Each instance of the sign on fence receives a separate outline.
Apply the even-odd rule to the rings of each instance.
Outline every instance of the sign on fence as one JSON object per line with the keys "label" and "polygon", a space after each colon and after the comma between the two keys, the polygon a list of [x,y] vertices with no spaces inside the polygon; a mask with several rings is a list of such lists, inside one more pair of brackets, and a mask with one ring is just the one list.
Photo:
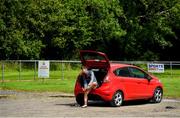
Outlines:
{"label": "sign on fence", "polygon": [[50,61],[38,61],[38,78],[49,78],[49,64],[50,66],[49,62]]}
{"label": "sign on fence", "polygon": [[164,73],[164,64],[157,64],[149,63],[147,64],[148,68],[148,72],[157,73]]}

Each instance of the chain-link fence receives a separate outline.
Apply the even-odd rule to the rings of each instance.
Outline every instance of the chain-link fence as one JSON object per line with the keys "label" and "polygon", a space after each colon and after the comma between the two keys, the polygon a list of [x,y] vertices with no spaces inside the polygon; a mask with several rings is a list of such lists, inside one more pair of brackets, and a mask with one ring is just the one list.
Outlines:
{"label": "chain-link fence", "polygon": [[148,71],[148,65],[151,64],[163,65],[164,71],[165,72],[161,72],[159,73],[160,72],[155,73],[157,72],[151,73],[154,75],[160,78],[160,79],[163,78],[171,79],[172,78],[180,78],[180,61],[114,61],[112,62],[121,63],[130,64],[138,66],[144,69],[144,70]]}
{"label": "chain-link fence", "polygon": [[[1,67],[1,77],[2,77],[1,81],[18,80],[37,80],[38,78],[38,60],[8,60],[4,61],[0,61]],[[68,79],[72,77],[73,75],[78,74],[78,73],[80,69],[81,65],[80,61],[61,61],[51,60],[50,63],[50,70],[49,74],[50,74],[48,79]]]}
{"label": "chain-link fence", "polygon": [[[3,60],[5,61],[0,61],[1,69],[1,80],[2,82],[6,81],[19,80],[37,80],[38,78],[38,60]],[[75,78],[78,74],[80,72],[81,62],[79,61],[74,61],[56,60],[51,60],[50,63],[50,74],[49,79],[62,79],[60,80]],[[136,61],[110,61],[113,63],[121,63],[132,64],[140,67],[147,71],[148,71],[147,65],[148,63],[159,64],[164,64],[164,73],[152,73],[155,75],[162,78],[172,78],[176,77],[180,78],[180,61]]]}

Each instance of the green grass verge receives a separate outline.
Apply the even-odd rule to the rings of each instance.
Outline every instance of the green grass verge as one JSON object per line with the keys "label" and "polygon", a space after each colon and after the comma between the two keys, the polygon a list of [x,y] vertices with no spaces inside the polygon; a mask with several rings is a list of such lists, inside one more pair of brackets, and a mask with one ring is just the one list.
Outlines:
{"label": "green grass verge", "polygon": [[[56,92],[58,91],[60,92],[73,93],[75,81],[76,81],[76,78],[80,70],[66,70],[62,75],[61,71],[51,71],[50,74],[50,78],[48,79],[38,79],[37,75],[35,76],[36,78],[34,81],[34,72],[32,71],[25,71],[21,72],[21,78],[19,78],[19,74],[18,71],[6,72],[5,71],[4,77],[5,81],[3,84],[1,81],[0,85],[0,89],[5,89],[23,91],[37,91],[41,92],[48,91]],[[162,74],[155,74],[155,76],[156,76],[160,79],[164,86],[164,97],[173,98],[180,98],[180,70],[174,70],[172,74],[171,71],[167,70],[166,70],[166,72]]]}
{"label": "green grass verge", "polygon": [[[61,71],[51,71],[50,74],[50,78],[42,79],[43,78],[38,78],[37,73],[36,71],[36,76],[34,76],[34,71],[30,71],[30,70],[28,71],[22,71],[19,75],[19,72],[17,71],[8,71],[4,73],[4,82],[1,82],[0,85],[0,89],[24,91],[36,91],[40,92],[47,91],[57,91],[69,93],[73,93],[75,81],[77,76],[80,71],[81,70],[67,70],[62,73]],[[19,76],[20,74],[20,78]]]}
{"label": "green grass verge", "polygon": [[1,89],[11,90],[26,91],[34,91],[43,92],[45,91],[58,92],[56,91],[68,93],[73,93],[74,86],[75,80],[76,79],[72,80],[74,79],[68,80],[66,79],[62,80],[58,80],[52,79],[54,80],[46,79],[42,80],[41,78],[41,80],[37,80],[23,81],[12,81],[1,83]]}
{"label": "green grass verge", "polygon": [[173,98],[180,98],[180,69],[173,69],[172,71],[168,69],[167,70],[166,68],[164,73],[159,73],[153,74],[156,76],[160,79],[163,84],[164,90],[164,97]]}
{"label": "green grass verge", "polygon": [[164,89],[164,97],[173,98],[180,98],[180,77],[178,78],[160,78],[161,82],[163,83]]}

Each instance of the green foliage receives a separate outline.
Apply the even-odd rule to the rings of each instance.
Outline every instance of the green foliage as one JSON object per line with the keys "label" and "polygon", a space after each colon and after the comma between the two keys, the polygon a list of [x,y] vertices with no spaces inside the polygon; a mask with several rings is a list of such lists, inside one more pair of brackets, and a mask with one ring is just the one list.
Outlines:
{"label": "green foliage", "polygon": [[35,29],[31,29],[30,26],[31,28],[30,24],[27,23],[28,18],[30,17],[27,9],[29,8],[28,6],[29,2],[24,0],[19,1],[17,0],[13,1],[9,0],[1,0],[0,7],[1,10],[0,15],[0,58],[3,59],[22,59],[20,58],[27,59],[34,59],[39,58],[39,56],[41,49],[43,46],[42,42],[37,34],[39,32],[34,32]]}
{"label": "green foliage", "polygon": [[110,59],[115,60],[176,60],[180,59],[180,55],[171,53],[180,49],[179,28],[180,30],[180,17],[179,13],[180,9],[180,4],[179,0],[133,0],[110,0],[54,0],[0,0],[0,59],[77,59],[79,56],[78,50],[85,49],[98,50],[107,53]]}
{"label": "green foliage", "polygon": [[[146,60],[156,60],[160,59],[161,53],[166,49],[173,47],[173,42],[170,38],[176,37],[175,32],[173,32],[173,27],[168,23],[172,22],[169,19],[170,12],[172,9],[174,5],[175,7],[178,3],[179,4],[177,0],[173,0],[171,1],[167,0],[161,1],[163,0],[136,0],[132,2],[131,0],[127,0],[125,1],[121,1],[121,5],[123,6],[125,14],[124,18],[123,23],[127,25],[124,27],[128,30],[125,39],[126,39],[124,51],[129,59],[129,58],[133,60],[135,59]],[[133,56],[136,55],[136,57]]]}

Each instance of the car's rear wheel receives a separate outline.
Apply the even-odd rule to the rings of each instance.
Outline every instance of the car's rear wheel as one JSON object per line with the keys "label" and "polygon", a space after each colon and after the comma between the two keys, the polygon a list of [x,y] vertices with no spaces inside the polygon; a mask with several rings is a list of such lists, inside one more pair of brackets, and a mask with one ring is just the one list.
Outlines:
{"label": "car's rear wheel", "polygon": [[84,99],[83,95],[79,95],[77,96],[76,97],[76,101],[80,106],[84,105]]}
{"label": "car's rear wheel", "polygon": [[123,101],[123,95],[121,91],[117,91],[113,96],[113,97],[110,103],[112,105],[110,106],[117,107],[118,107],[122,105]]}
{"label": "car's rear wheel", "polygon": [[163,93],[162,89],[158,87],[158,88],[155,89],[154,94],[152,100],[152,102],[156,103],[160,103],[162,99]]}

